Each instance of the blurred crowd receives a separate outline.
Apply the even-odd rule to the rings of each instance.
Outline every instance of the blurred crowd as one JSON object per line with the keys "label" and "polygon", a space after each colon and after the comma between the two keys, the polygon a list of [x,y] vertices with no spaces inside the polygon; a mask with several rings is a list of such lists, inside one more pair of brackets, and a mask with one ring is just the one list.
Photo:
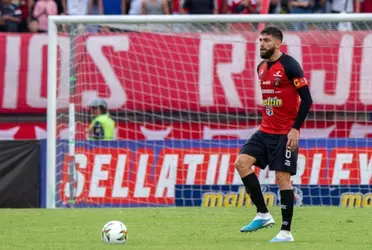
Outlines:
{"label": "blurred crowd", "polygon": [[[261,13],[261,8],[262,0],[0,0],[0,29],[4,32],[46,32],[48,27],[48,15],[116,15],[177,14],[244,14]],[[270,0],[268,13],[290,13],[294,14],[305,13],[339,13],[343,12],[352,13],[372,13],[372,0]]]}

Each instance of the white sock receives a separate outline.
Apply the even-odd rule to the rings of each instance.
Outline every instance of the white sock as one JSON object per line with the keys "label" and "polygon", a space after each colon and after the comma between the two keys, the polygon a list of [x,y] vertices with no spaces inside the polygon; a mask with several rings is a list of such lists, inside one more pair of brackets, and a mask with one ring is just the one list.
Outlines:
{"label": "white sock", "polygon": [[266,219],[270,218],[270,213],[269,212],[265,213],[261,213],[259,212],[258,214],[261,218]]}
{"label": "white sock", "polygon": [[280,233],[282,235],[288,235],[288,236],[292,233],[290,231],[284,230],[280,230],[279,234]]}

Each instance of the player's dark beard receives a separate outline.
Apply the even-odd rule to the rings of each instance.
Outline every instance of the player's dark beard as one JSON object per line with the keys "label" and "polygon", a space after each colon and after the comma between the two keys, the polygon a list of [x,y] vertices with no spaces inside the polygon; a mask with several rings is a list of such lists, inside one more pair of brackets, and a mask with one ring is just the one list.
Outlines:
{"label": "player's dark beard", "polygon": [[260,51],[260,55],[262,59],[269,59],[275,52],[275,47],[272,47],[274,48],[263,50],[265,51]]}

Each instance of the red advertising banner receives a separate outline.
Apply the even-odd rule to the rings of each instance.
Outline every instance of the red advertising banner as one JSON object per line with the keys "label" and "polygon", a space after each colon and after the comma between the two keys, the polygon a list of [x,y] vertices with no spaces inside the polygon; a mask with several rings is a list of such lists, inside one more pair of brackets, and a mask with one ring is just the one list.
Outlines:
{"label": "red advertising banner", "polygon": [[[132,123],[117,123],[116,138],[120,140],[165,140],[176,139],[197,140],[202,139],[206,140],[215,139],[248,139],[257,129],[259,125],[253,122],[247,123],[212,124],[204,123],[185,123],[160,124]],[[301,139],[312,138],[372,138],[372,122],[368,123],[344,122],[324,122],[322,121],[316,122],[306,121],[301,131]],[[0,124],[0,140],[27,139],[45,139],[47,136],[46,123],[10,123],[8,124]],[[76,128],[76,140],[86,140],[85,132],[88,126],[87,124],[83,125],[79,123]],[[64,126],[58,126],[57,132],[60,139],[68,139],[68,129]]]}
{"label": "red advertising banner", "polygon": [[[75,49],[75,64],[77,91],[75,101],[78,108],[83,107],[96,96],[105,98],[111,110],[162,111],[170,110],[218,112],[227,111],[258,110],[260,103],[260,92],[256,75],[256,67],[260,61],[257,40],[257,33],[248,32],[243,35],[239,34],[197,34],[184,36],[176,34],[125,33],[106,35],[93,35],[85,34],[76,40]],[[372,110],[372,73],[370,69],[372,36],[367,32],[356,31],[344,33],[311,31],[304,33],[285,33],[283,51],[295,57],[303,67],[310,86],[314,101],[313,110],[326,111],[355,111],[366,112]],[[47,73],[48,69],[47,54],[47,36],[43,34],[0,34],[0,113],[45,113],[47,105]],[[69,98],[68,93],[70,53],[70,43],[68,38],[61,36],[59,40],[58,67],[58,108],[67,108]]]}
{"label": "red advertising banner", "polygon": [[[169,148],[159,145],[155,146],[151,143],[136,150],[129,148],[118,147],[118,142],[114,142],[117,148],[97,148],[93,149],[77,148],[76,154],[77,174],[77,203],[121,205],[126,204],[166,204],[170,205],[174,203],[175,189],[175,184],[186,185],[220,185],[241,184],[241,180],[233,164],[239,151],[237,147],[213,147],[203,148],[200,144],[192,148]],[[371,165],[372,161],[372,149],[367,147],[338,147],[332,142],[328,142],[328,148],[322,146],[314,147],[302,147],[299,152],[297,175],[292,177],[293,185],[326,185],[325,189],[330,185],[372,185]],[[64,204],[68,202],[69,159],[67,155],[62,165],[62,173],[58,185],[58,191],[60,199]],[[274,171],[254,169],[262,185],[277,184]],[[327,144],[327,140],[320,140],[319,145]]]}

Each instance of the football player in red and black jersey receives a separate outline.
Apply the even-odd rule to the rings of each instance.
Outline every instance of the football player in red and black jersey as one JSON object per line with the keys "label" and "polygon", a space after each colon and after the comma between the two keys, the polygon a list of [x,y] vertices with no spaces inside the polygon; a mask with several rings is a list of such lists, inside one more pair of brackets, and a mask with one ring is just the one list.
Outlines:
{"label": "football player in red and black jersey", "polygon": [[284,37],[281,30],[275,27],[267,27],[260,32],[260,55],[263,61],[256,67],[262,93],[262,114],[263,118],[259,129],[246,143],[242,148],[236,161],[235,166],[252,201],[257,209],[257,215],[251,223],[241,228],[241,232],[250,232],[273,225],[274,219],[268,210],[264,200],[259,181],[252,169],[253,164],[263,170],[268,166],[270,171],[276,171],[276,178],[280,191],[280,200],[282,215],[282,223],[280,232],[271,242],[294,241],[291,231],[294,201],[294,195],[291,183],[291,176],[296,174],[297,167],[299,134],[300,128],[306,118],[312,104],[312,99],[307,82],[302,69],[298,62],[291,56],[281,52],[280,47]]}

